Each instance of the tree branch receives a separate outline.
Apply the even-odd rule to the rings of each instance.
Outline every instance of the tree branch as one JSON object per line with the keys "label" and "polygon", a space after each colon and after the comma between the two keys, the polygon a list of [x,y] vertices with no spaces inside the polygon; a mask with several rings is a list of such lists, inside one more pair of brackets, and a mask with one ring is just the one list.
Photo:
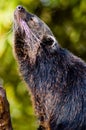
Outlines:
{"label": "tree branch", "polygon": [[8,103],[5,90],[1,87],[1,84],[0,87],[0,130],[13,130],[11,122],[10,112],[9,107],[9,103]]}

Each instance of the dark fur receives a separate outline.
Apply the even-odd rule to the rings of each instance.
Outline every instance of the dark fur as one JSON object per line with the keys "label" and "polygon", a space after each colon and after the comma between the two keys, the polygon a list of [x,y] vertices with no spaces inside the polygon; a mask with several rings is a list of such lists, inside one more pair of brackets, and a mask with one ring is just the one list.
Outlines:
{"label": "dark fur", "polygon": [[[52,33],[46,25],[36,16],[26,12],[24,8],[20,6],[15,10],[14,17],[14,43],[15,53],[18,60],[20,66],[20,70],[24,78],[24,79],[27,83],[32,95],[35,109],[36,113],[37,114],[40,121],[40,126],[38,130],[86,130],[86,63],[68,51],[60,47],[56,40],[54,44],[54,39],[51,38],[54,37]],[[40,23],[37,29],[33,25],[32,29],[30,25],[34,23],[28,23],[26,22],[32,20],[33,17],[36,17]],[[38,39],[35,39],[32,34],[31,35],[29,39],[27,35],[29,32],[24,30],[26,29],[30,29],[33,33]],[[26,23],[25,24],[26,28],[25,29],[23,28],[22,30],[22,24],[19,18],[23,19]],[[42,28],[44,25],[45,32],[43,32]],[[26,24],[30,27],[31,28],[27,28],[27,27]],[[52,36],[53,37],[48,37],[48,35]],[[40,34],[39,32],[40,29]]]}

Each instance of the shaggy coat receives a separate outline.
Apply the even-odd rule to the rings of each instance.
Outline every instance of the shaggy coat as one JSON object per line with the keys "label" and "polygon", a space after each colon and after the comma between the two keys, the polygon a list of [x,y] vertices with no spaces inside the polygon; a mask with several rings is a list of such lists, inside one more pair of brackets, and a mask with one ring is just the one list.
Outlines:
{"label": "shaggy coat", "polygon": [[40,125],[38,129],[39,130],[86,130],[86,63],[79,58],[75,56],[67,50],[62,48],[58,43],[56,39],[51,31],[47,25],[35,15],[32,14],[27,12],[22,6],[18,6],[15,11],[14,14],[14,46],[15,52],[19,65],[21,74],[26,82],[33,98],[33,102],[35,109],[35,111],[40,121]]}

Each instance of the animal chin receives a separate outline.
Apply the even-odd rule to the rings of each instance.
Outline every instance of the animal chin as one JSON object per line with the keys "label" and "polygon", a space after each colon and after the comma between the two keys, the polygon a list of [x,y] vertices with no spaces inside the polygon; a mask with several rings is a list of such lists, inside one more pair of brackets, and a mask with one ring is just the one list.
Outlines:
{"label": "animal chin", "polygon": [[[21,32],[25,32],[25,36],[28,37],[25,39],[28,39],[28,42],[32,42],[31,41],[35,44],[36,43],[40,43],[40,40],[36,35],[34,31],[32,31],[26,22],[27,21],[25,21],[21,19],[20,20]],[[26,40],[26,42],[27,42],[27,41]]]}
{"label": "animal chin", "polygon": [[27,35],[28,41],[31,37],[31,31],[29,27],[25,21],[21,19],[20,21],[21,29],[21,30],[25,31],[26,37]]}

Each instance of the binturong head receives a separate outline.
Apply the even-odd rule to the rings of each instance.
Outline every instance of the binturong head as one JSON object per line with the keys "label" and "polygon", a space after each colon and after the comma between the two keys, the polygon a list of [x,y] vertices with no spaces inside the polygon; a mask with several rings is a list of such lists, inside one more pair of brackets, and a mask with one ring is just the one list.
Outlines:
{"label": "binturong head", "polygon": [[26,49],[29,57],[33,59],[35,59],[36,56],[38,52],[38,49],[44,47],[49,51],[47,52],[51,51],[49,52],[54,52],[54,50],[56,50],[58,45],[56,40],[53,34],[47,25],[39,18],[37,16],[26,11],[24,7],[20,6],[17,6],[16,10],[14,12],[14,41],[15,43],[20,42],[22,42],[24,44],[24,48],[22,49],[24,49],[26,45]]}

